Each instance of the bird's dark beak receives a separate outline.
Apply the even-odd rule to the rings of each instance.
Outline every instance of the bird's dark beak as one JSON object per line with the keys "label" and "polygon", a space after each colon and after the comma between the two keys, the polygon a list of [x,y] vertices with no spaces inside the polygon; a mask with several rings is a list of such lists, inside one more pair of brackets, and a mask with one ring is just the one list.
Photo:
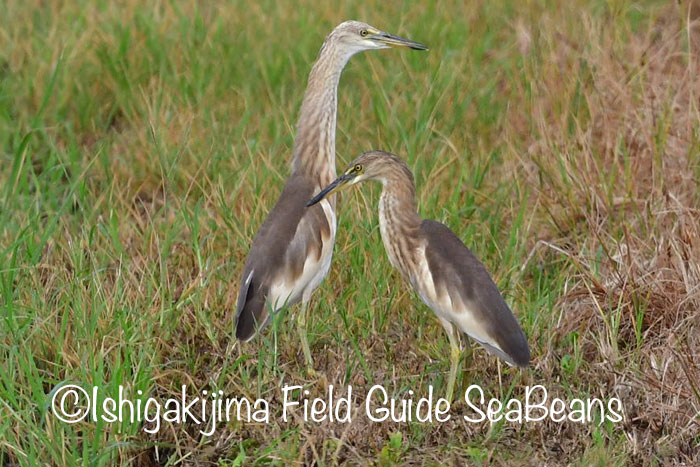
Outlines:
{"label": "bird's dark beak", "polygon": [[428,50],[428,47],[426,45],[404,38],[397,36],[384,32],[380,32],[371,36],[372,39],[390,46],[406,47],[411,49],[418,50]]}
{"label": "bird's dark beak", "polygon": [[353,174],[343,174],[335,180],[325,188],[309,201],[307,202],[306,206],[309,207],[314,205],[321,201],[325,197],[339,190],[346,185],[348,181],[352,180],[356,176]]}

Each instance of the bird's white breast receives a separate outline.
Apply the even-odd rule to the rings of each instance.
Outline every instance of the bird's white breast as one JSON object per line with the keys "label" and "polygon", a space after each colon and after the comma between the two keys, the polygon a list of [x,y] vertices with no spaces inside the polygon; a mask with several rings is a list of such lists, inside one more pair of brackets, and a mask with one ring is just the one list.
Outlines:
{"label": "bird's white breast", "polygon": [[[329,226],[330,234],[327,238],[322,236],[322,243],[321,255],[317,259],[315,255],[308,255],[305,259],[301,275],[295,278],[290,278],[283,274],[271,287],[268,296],[268,301],[275,311],[286,305],[292,305],[301,300],[308,301],[312,292],[316,289],[328,273],[330,267],[336,231],[336,216],[328,200],[324,198],[320,203]],[[307,220],[303,217],[292,241],[302,243],[307,240],[302,238],[308,231],[303,225]]]}
{"label": "bird's white breast", "polygon": [[312,293],[317,288],[328,273],[331,263],[336,231],[336,224],[337,222],[334,210],[327,199],[323,199],[320,203],[323,210],[330,229],[330,233],[329,238],[322,238],[323,245],[321,255],[318,261],[307,259],[304,266],[304,276],[309,270],[309,280],[303,291],[304,296],[302,300],[307,301]]}

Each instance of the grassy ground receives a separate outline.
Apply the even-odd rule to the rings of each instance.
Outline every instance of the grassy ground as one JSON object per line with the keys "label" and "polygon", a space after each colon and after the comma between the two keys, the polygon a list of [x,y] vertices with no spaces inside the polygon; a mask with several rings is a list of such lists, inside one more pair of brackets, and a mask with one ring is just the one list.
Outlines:
{"label": "grassy ground", "polygon": [[[440,463],[444,462],[660,464],[700,461],[700,79],[700,10],[682,2],[645,1],[409,2],[346,2],[330,6],[273,2],[153,2],[28,2],[0,2],[0,458],[0,463],[50,464],[304,462]],[[372,384],[382,384],[396,397],[425,393],[431,383],[440,393],[448,370],[449,344],[437,320],[392,270],[381,245],[376,216],[377,186],[341,195],[339,231],[331,273],[313,297],[309,337],[319,377],[306,376],[293,320],[285,313],[256,341],[242,346],[233,338],[233,315],[239,277],[251,239],[280,192],[288,170],[296,116],[311,65],[325,35],[341,20],[354,18],[431,45],[431,52],[385,51],[354,57],[340,81],[337,147],[339,166],[370,148],[384,148],[405,157],[416,174],[421,214],[449,224],[486,264],[525,328],[534,358],[530,369],[513,372],[475,348],[458,382],[459,390],[478,383],[490,398],[522,397],[525,385],[541,384],[559,398],[620,397],[626,414],[623,423],[466,424],[458,415],[445,424],[372,423],[358,415],[350,425],[281,420],[280,386],[297,383],[320,395],[328,382],[364,394]],[[60,383],[99,387],[114,398],[120,384],[130,393],[167,399],[187,384],[191,395],[216,388],[231,397],[266,398],[271,404],[270,423],[222,423],[211,437],[202,436],[195,425],[171,424],[150,435],[141,423],[61,423],[50,411],[51,396]],[[463,402],[452,411],[465,414]]]}

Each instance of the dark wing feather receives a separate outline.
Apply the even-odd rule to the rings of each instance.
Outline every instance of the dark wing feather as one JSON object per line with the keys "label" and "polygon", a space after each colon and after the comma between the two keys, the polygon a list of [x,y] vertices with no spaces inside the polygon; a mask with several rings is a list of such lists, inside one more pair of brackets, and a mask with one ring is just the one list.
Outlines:
{"label": "dark wing feather", "polygon": [[303,216],[320,217],[325,218],[320,205],[309,208],[305,207],[306,202],[314,195],[315,185],[308,177],[293,175],[286,184],[276,204],[268,215],[254,239],[245,265],[237,304],[236,323],[236,337],[243,340],[249,340],[266,324],[269,317],[266,305],[266,297],[274,280],[281,274],[293,272],[288,270],[303,268],[304,254],[298,250],[307,250],[308,245],[295,245],[293,241]]}
{"label": "dark wing feather", "polygon": [[436,288],[447,288],[460,294],[463,302],[468,305],[476,320],[480,322],[500,349],[484,342],[480,342],[488,351],[502,358],[511,364],[523,367],[529,364],[530,354],[526,338],[517,320],[501,295],[485,267],[454,233],[446,226],[436,221],[424,220],[421,225],[421,231],[427,241],[426,256],[429,268],[435,282]]}

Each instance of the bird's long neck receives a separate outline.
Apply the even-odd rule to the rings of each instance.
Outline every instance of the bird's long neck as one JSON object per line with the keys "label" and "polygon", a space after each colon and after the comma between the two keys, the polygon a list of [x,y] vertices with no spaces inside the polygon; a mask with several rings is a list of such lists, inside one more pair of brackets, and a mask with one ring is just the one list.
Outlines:
{"label": "bird's long neck", "polygon": [[413,275],[413,267],[416,263],[413,256],[418,246],[421,219],[417,211],[415,199],[415,188],[412,175],[408,168],[397,166],[382,179],[383,189],[379,204],[379,214],[380,228],[384,245],[392,265],[398,269],[410,279]]}
{"label": "bird's long neck", "polygon": [[325,186],[336,178],[335,157],[335,141],[337,102],[337,89],[341,73],[350,56],[344,53],[333,43],[326,42],[321,50],[317,61],[311,70],[307,88],[301,108],[292,158],[292,169],[294,173],[306,175],[318,179],[320,186]]}

